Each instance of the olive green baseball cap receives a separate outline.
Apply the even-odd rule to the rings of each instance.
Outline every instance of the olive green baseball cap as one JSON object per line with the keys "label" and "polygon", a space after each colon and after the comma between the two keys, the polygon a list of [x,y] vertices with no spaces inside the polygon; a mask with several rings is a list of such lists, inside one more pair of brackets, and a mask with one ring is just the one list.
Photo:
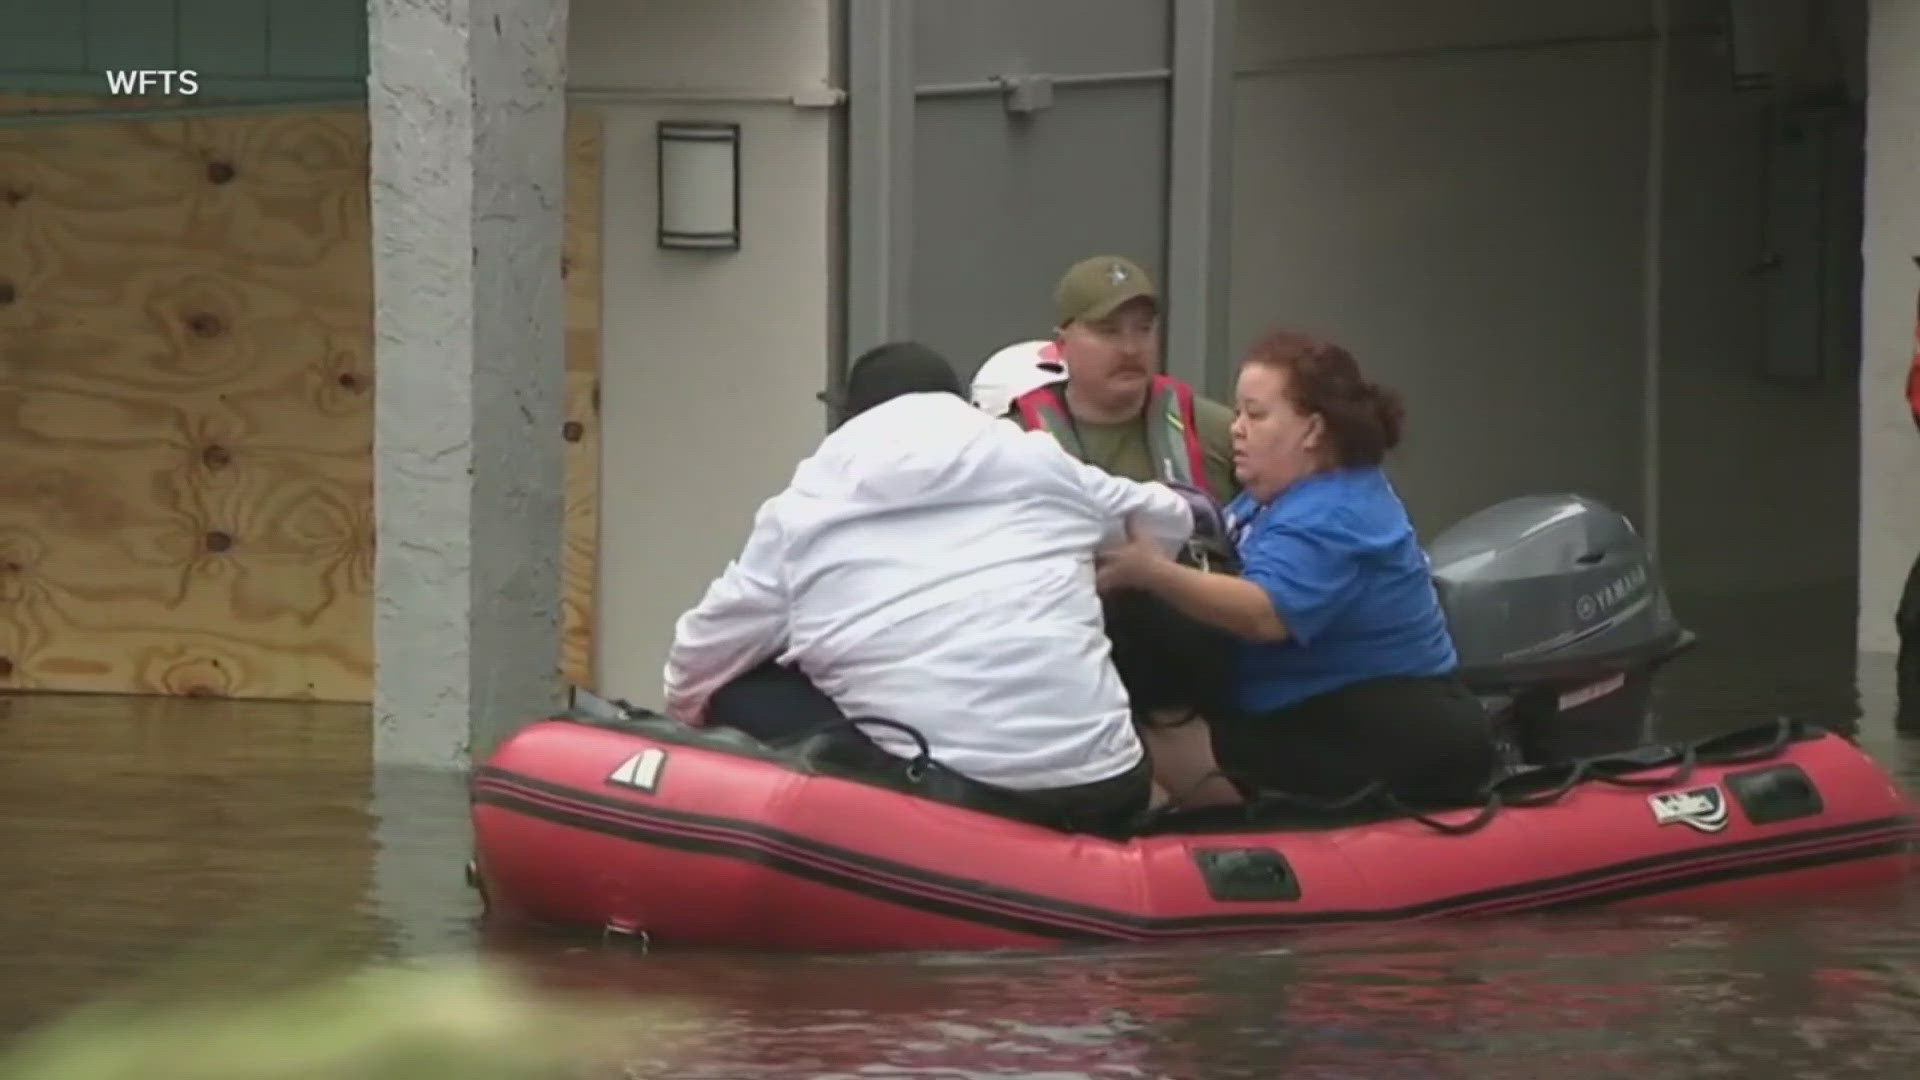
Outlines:
{"label": "olive green baseball cap", "polygon": [[1105,317],[1127,302],[1144,298],[1158,305],[1159,297],[1153,281],[1141,267],[1124,257],[1105,255],[1084,259],[1068,269],[1056,285],[1055,296],[1059,326],[1078,320],[1096,320]]}

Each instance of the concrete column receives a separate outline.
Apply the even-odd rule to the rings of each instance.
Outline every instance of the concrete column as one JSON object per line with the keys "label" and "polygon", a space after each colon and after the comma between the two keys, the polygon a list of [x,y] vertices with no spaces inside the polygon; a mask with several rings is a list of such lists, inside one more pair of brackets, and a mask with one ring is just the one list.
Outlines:
{"label": "concrete column", "polygon": [[1920,438],[1903,398],[1904,379],[1915,348],[1916,295],[1920,285],[1920,151],[1920,49],[1920,0],[1874,0],[1870,12],[1868,62],[1868,119],[1863,263],[1864,279],[1861,384],[1861,489],[1859,647],[1862,652],[1893,653],[1899,644],[1892,618],[1904,580],[1920,546]]}
{"label": "concrete column", "polygon": [[513,727],[561,703],[559,620],[563,477],[564,317],[561,272],[567,0],[369,0],[369,98],[376,341],[375,754],[380,764],[457,765],[482,756]]}
{"label": "concrete column", "polygon": [[872,346],[910,335],[913,150],[915,110],[911,0],[848,0],[844,54],[848,84],[846,191],[845,363]]}
{"label": "concrete column", "polygon": [[1230,257],[1231,176],[1233,168],[1233,77],[1237,5],[1234,0],[1178,0],[1173,11],[1169,194],[1166,289],[1168,298],[1165,343],[1169,372],[1222,401],[1231,400],[1230,372],[1236,345],[1227,340]]}

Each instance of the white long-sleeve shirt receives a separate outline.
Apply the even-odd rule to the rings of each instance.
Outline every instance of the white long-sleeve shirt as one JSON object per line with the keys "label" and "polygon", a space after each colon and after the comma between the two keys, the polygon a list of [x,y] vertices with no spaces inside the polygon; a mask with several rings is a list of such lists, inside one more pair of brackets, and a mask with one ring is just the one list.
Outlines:
{"label": "white long-sleeve shirt", "polygon": [[[1189,537],[1193,519],[1185,499],[1164,486],[1111,476],[1073,458],[1050,436],[983,413],[952,394],[910,394],[865,411],[838,428],[798,467],[788,488],[762,504],[742,552],[679,621],[664,671],[667,712],[686,723],[702,724],[707,701],[717,688],[771,657],[796,665],[850,717],[874,716],[909,724],[925,735],[938,761],[975,779],[1018,789],[1060,788],[1113,777],[1136,764],[1143,752],[1131,724],[1128,700],[1112,662],[1093,574],[1097,549],[1123,538],[1127,518],[1171,552]],[[915,745],[898,731],[874,725],[864,729],[884,749],[910,757]]]}

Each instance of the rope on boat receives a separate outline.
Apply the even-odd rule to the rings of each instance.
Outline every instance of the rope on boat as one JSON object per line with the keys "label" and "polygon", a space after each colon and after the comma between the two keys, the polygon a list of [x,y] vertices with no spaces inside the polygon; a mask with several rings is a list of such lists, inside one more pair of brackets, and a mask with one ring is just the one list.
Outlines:
{"label": "rope on boat", "polygon": [[[1666,788],[1685,783],[1700,765],[1730,765],[1761,761],[1777,756],[1792,739],[1797,725],[1789,717],[1776,718],[1767,741],[1742,750],[1738,745],[1754,737],[1754,729],[1735,730],[1689,744],[1667,744],[1668,758],[1652,761],[1630,754],[1597,757],[1495,777],[1477,790],[1478,812],[1465,822],[1447,822],[1405,804],[1383,781],[1374,780],[1342,798],[1328,801],[1248,783],[1245,778],[1221,768],[1197,781],[1189,793],[1216,776],[1253,793],[1245,802],[1249,820],[1268,807],[1285,806],[1328,815],[1359,809],[1373,800],[1392,812],[1447,835],[1467,835],[1487,826],[1505,807],[1535,808],[1551,805],[1584,782],[1593,781],[1626,788]],[[773,746],[789,746],[840,728],[873,725],[900,731],[914,741],[916,752],[906,763],[906,778],[917,784],[935,767],[971,783],[1017,798],[1021,793],[977,781],[936,761],[926,736],[907,723],[882,718],[834,719],[773,741]],[[1138,815],[1134,832],[1143,831],[1181,808],[1176,800]],[[1521,793],[1508,790],[1557,770],[1565,770],[1565,778],[1539,792]],[[624,701],[612,703],[631,717],[658,715]],[[1652,776],[1638,775],[1665,763],[1678,755],[1671,771]]]}
{"label": "rope on boat", "polygon": [[[1552,805],[1586,780],[1622,787],[1653,789],[1683,785],[1701,764],[1728,765],[1763,760],[1776,756],[1792,738],[1796,725],[1785,716],[1774,721],[1772,735],[1766,742],[1748,750],[1719,748],[1715,744],[1752,737],[1750,730],[1735,731],[1671,748],[1680,758],[1671,771],[1656,776],[1635,776],[1665,762],[1651,762],[1628,755],[1598,757],[1495,778],[1475,792],[1481,809],[1465,822],[1448,822],[1420,812],[1407,805],[1381,780],[1375,780],[1338,800],[1317,799],[1254,784],[1227,770],[1218,770],[1201,779],[1190,791],[1218,776],[1253,794],[1247,801],[1247,816],[1254,819],[1262,809],[1278,805],[1330,814],[1353,810],[1375,800],[1391,811],[1444,834],[1465,835],[1486,827],[1505,806],[1532,808]],[[1545,790],[1525,795],[1504,790],[1554,770],[1565,770],[1565,779]],[[1176,801],[1143,813],[1139,825],[1145,828],[1180,809]]]}
{"label": "rope on boat", "polygon": [[[840,728],[868,724],[895,729],[907,735],[916,745],[916,755],[907,761],[906,772],[908,779],[917,782],[937,763],[933,757],[931,747],[925,736],[910,725],[889,719],[868,717],[856,719],[834,719],[770,742],[774,746],[789,746]],[[956,775],[962,775],[949,768]]]}

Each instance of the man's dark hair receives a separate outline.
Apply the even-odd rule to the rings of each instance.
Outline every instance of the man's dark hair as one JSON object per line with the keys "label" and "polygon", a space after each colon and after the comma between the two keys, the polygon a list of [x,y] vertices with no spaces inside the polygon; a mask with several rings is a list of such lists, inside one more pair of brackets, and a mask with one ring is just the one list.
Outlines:
{"label": "man's dark hair", "polygon": [[952,365],[936,351],[915,341],[885,343],[870,349],[856,358],[849,370],[841,413],[841,422],[903,394],[927,392],[948,392],[965,399],[961,380]]}

